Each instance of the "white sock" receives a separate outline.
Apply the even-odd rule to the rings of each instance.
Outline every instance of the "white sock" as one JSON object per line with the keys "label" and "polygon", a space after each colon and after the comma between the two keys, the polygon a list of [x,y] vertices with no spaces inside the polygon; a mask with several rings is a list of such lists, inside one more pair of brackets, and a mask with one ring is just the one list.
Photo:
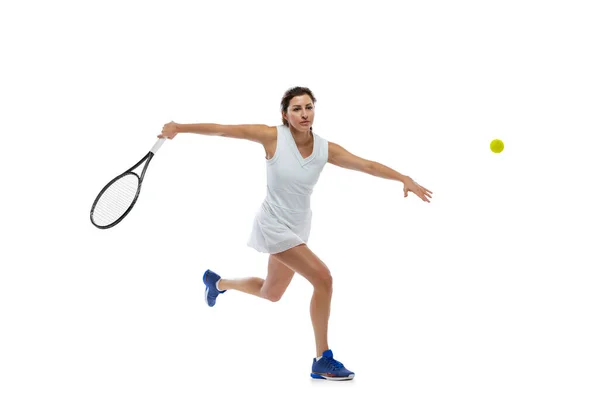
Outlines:
{"label": "white sock", "polygon": [[316,361],[318,361],[323,357],[321,356],[320,356],[316,358]]}
{"label": "white sock", "polygon": [[220,287],[219,289],[219,284],[220,278],[219,281],[217,281],[215,285],[217,289],[217,290],[221,291]]}

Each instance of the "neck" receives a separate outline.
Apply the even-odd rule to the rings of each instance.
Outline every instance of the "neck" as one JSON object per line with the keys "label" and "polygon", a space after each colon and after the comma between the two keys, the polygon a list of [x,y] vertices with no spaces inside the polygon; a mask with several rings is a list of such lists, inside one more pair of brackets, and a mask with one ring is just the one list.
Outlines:
{"label": "neck", "polygon": [[305,144],[309,143],[312,139],[312,133],[310,129],[311,128],[304,130],[297,130],[294,128],[290,126],[289,128],[294,138],[298,144]]}

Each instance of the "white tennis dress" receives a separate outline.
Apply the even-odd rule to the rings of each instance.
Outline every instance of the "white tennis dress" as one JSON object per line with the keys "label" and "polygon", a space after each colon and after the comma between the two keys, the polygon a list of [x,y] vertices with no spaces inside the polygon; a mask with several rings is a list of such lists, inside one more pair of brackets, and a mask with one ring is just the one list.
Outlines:
{"label": "white tennis dress", "polygon": [[247,245],[263,253],[276,254],[303,243],[307,243],[310,234],[312,214],[310,206],[310,197],[328,158],[328,141],[313,133],[314,141],[312,154],[306,158],[303,157],[297,147],[289,127],[280,124],[277,128],[277,144],[275,153],[271,159],[266,160],[267,172],[267,192],[266,197],[255,216],[252,231],[248,240]]}

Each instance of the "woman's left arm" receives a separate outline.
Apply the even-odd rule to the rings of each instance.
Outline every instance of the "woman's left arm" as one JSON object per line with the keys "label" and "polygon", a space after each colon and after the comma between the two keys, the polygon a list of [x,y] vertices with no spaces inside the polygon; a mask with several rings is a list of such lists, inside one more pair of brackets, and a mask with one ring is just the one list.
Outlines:
{"label": "woman's left arm", "polygon": [[404,185],[404,197],[408,197],[408,191],[412,192],[424,201],[430,202],[429,198],[431,198],[432,192],[420,185],[408,176],[400,174],[400,173],[384,165],[374,161],[369,173],[374,176],[401,181]]}
{"label": "woman's left arm", "polygon": [[429,202],[429,198],[431,198],[432,192],[416,183],[413,179],[377,162],[364,159],[352,154],[341,146],[333,142],[329,142],[328,149],[329,153],[328,158],[328,162],[341,167],[358,171],[382,178],[400,181],[404,184],[404,197],[408,197],[408,191],[412,192],[424,201]]}

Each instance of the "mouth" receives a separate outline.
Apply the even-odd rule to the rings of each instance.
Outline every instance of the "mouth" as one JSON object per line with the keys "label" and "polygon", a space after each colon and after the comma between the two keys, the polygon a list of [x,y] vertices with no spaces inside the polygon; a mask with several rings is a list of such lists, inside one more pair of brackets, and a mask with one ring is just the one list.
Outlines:
{"label": "mouth", "polygon": [[308,124],[311,122],[309,121],[304,121],[300,123],[304,125],[304,124]]}

